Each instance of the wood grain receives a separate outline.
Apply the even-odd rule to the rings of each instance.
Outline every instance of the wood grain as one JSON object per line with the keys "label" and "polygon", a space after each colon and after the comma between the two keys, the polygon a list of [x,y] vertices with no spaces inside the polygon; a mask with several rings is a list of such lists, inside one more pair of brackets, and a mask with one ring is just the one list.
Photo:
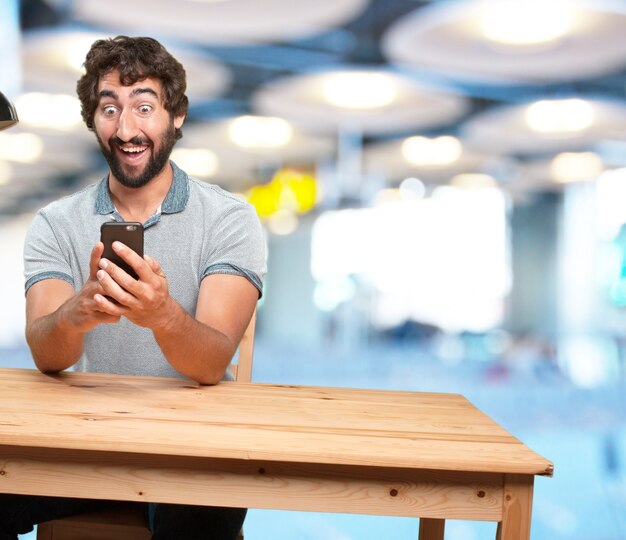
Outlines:
{"label": "wood grain", "polygon": [[216,386],[201,386],[184,380],[76,373],[47,376],[34,371],[0,369],[0,444],[37,448],[102,451],[160,455],[335,465],[360,465],[373,467],[552,475],[552,464],[525,446],[460,395],[235,383],[221,383]]}
{"label": "wood grain", "polygon": [[419,528],[419,533],[418,540],[444,540],[445,524],[445,520],[441,519],[432,519],[426,518],[424,519],[420,519]]}
{"label": "wood grain", "polygon": [[503,508],[503,518],[498,527],[497,534],[497,540],[530,540],[530,531],[532,507],[533,481],[533,476],[510,474],[505,476]]}
{"label": "wood grain", "polygon": [[186,380],[97,374],[66,373],[50,376],[31,370],[0,369],[0,492],[140,501],[421,517],[420,538],[442,538],[446,518],[498,521],[498,540],[529,540],[534,475],[552,475],[553,467],[549,461],[532,451],[460,395],[224,382],[210,388]]}
{"label": "wood grain", "polygon": [[271,462],[185,458],[103,452],[65,451],[58,453],[44,449],[27,450],[19,447],[0,447],[0,492],[93,498],[171,503],[318,511],[398,516],[488,520],[497,522],[502,519],[504,474],[467,473],[362,467],[278,464]]}

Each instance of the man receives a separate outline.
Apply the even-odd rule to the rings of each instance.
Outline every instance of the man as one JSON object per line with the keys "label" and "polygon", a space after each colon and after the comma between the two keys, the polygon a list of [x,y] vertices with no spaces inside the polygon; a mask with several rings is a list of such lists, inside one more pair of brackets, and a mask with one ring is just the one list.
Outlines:
{"label": "man", "polygon": [[[192,179],[168,159],[188,111],[184,68],[154,39],[121,37],[95,42],[86,57],[86,72],[76,85],[86,127],[94,131],[110,171],[99,183],[47,206],[36,215],[25,242],[26,308],[26,337],[37,367],[44,372],[57,372],[73,366],[83,371],[187,377],[203,384],[217,384],[224,376],[260,295],[266,266],[262,228],[251,206],[217,187]],[[243,522],[246,510],[158,504],[148,506],[148,516],[154,539],[235,538]],[[100,502],[0,495],[0,540],[31,529],[31,524],[99,506]],[[145,258],[119,243],[113,243],[113,250],[135,270],[137,280],[103,256],[103,244],[99,242],[100,226],[107,221],[139,221],[145,225]]]}

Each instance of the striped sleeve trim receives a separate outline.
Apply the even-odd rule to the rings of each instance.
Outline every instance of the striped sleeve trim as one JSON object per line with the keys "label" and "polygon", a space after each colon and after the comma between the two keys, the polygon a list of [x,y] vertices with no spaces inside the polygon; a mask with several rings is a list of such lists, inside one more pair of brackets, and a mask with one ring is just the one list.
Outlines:
{"label": "striped sleeve trim", "polygon": [[232,264],[226,263],[217,263],[206,268],[202,276],[202,279],[209,275],[221,274],[238,275],[246,278],[256,287],[259,292],[259,298],[261,298],[263,291],[262,281],[256,273],[250,271]]}
{"label": "striped sleeve trim", "polygon": [[51,279],[60,279],[65,281],[74,287],[74,282],[71,276],[61,272],[44,272],[31,277],[25,284],[25,292],[27,292],[34,284],[44,280]]}

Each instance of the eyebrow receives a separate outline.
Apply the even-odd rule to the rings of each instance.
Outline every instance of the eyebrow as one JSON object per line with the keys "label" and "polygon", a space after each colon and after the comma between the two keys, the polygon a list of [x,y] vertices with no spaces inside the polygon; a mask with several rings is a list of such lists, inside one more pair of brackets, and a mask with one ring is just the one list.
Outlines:
{"label": "eyebrow", "polygon": [[[158,100],[158,96],[156,91],[148,87],[143,88],[137,88],[133,89],[130,95],[132,97],[139,95],[145,94],[149,94],[153,96]],[[118,95],[115,91],[109,90],[101,90],[99,93],[99,97],[102,98],[108,97],[116,100],[120,97]]]}
{"label": "eyebrow", "polygon": [[137,88],[132,91],[130,95],[133,97],[138,95],[145,94],[150,94],[154,96],[154,97],[158,99],[158,96],[155,90],[151,89],[153,88],[145,87],[147,88]]}

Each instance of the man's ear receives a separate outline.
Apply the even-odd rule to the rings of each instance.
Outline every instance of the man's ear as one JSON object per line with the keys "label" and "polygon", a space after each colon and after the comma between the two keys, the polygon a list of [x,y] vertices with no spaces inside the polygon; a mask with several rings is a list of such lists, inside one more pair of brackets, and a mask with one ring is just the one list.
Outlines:
{"label": "man's ear", "polygon": [[186,117],[185,115],[180,115],[182,116],[178,116],[174,117],[174,126],[176,129],[180,129],[183,124]]}

